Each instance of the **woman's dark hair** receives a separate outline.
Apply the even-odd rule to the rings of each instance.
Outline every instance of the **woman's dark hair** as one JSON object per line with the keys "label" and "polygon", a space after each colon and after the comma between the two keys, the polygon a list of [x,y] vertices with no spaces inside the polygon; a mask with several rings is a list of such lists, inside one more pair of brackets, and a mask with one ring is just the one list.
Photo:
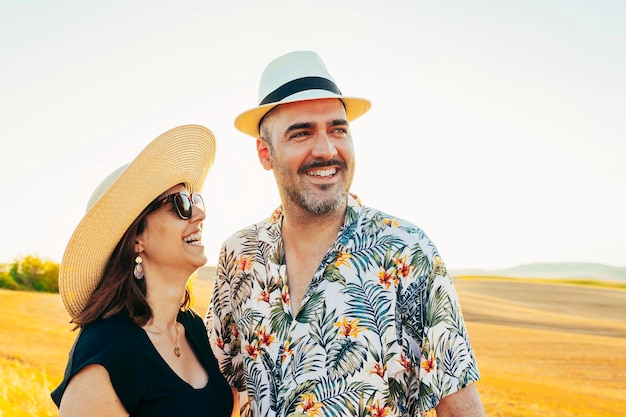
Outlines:
{"label": "woman's dark hair", "polygon": [[[133,271],[136,257],[135,248],[136,237],[142,233],[146,226],[146,216],[155,209],[150,203],[128,228],[116,246],[106,266],[101,281],[89,298],[86,308],[72,320],[78,329],[100,318],[107,318],[119,313],[126,314],[131,321],[139,326],[147,324],[153,318],[153,312],[146,299],[146,285],[144,279],[138,280],[134,278]],[[191,293],[187,284],[181,304],[181,310],[189,309],[191,302]]]}

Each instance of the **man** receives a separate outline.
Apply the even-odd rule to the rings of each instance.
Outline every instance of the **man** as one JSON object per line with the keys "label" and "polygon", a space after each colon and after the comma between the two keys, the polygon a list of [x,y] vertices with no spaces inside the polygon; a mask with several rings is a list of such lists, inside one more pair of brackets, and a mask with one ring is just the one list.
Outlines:
{"label": "man", "polygon": [[419,416],[436,407],[438,416],[483,416],[484,412],[474,383],[480,377],[453,286],[434,245],[417,226],[361,204],[350,191],[356,161],[348,123],[365,113],[371,105],[367,100],[342,95],[317,53],[299,50],[279,57],[267,66],[260,80],[259,106],[240,114],[234,126],[256,139],[258,157],[263,167],[274,172],[282,204],[268,219],[233,234],[222,246],[211,305],[207,317],[212,347],[222,370],[231,384],[248,393],[241,401],[243,415],[264,416]]}

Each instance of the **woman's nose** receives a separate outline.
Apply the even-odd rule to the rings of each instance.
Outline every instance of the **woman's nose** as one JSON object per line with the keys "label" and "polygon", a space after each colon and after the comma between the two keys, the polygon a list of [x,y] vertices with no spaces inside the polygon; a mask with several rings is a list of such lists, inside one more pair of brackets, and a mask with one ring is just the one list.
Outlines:
{"label": "woman's nose", "polygon": [[205,219],[206,219],[206,214],[204,210],[199,206],[193,203],[192,208],[192,219],[195,221],[201,221]]}

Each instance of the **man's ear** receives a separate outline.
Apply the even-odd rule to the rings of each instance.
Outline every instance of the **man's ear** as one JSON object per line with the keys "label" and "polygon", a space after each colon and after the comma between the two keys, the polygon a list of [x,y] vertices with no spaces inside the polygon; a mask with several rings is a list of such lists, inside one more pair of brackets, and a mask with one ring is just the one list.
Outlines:
{"label": "man's ear", "polygon": [[258,138],[256,143],[257,147],[257,152],[259,160],[264,168],[267,170],[272,170],[271,155],[269,148],[269,146],[265,140],[261,138]]}

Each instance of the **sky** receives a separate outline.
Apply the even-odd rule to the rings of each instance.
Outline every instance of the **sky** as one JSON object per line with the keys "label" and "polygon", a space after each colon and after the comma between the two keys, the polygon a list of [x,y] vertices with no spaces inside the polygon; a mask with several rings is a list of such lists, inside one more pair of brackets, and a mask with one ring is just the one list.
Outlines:
{"label": "sky", "polygon": [[109,0],[105,2],[0,0],[0,264],[31,255],[60,262],[67,242],[84,213],[89,196],[103,178],[119,166],[132,160],[151,140],[172,127],[190,123],[206,125],[217,136],[217,158],[202,192],[209,206],[203,237],[210,266],[215,264],[222,241],[237,230],[268,217],[279,202],[273,175],[258,163],[254,140],[233,128],[234,117],[257,104],[258,81],[265,65],[278,56],[297,49],[318,51],[343,94],[371,99],[372,110],[351,124],[357,162],[352,190],[364,203],[415,223],[433,240],[449,269],[496,269],[537,262],[593,262],[626,267],[626,2],[619,0],[567,0],[508,2],[493,0],[422,0],[214,1]]}

